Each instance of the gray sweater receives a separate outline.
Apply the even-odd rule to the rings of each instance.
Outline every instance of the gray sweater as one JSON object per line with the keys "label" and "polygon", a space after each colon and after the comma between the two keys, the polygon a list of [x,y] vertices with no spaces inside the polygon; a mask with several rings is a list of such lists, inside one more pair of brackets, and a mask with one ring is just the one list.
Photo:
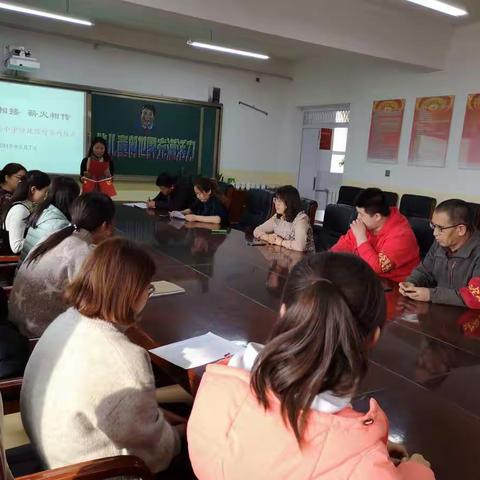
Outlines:
{"label": "gray sweater", "polygon": [[180,448],[180,440],[176,431],[165,419],[156,402],[154,379],[148,352],[133,343],[112,323],[83,316],[77,310],[70,308],[51,323],[38,342],[26,367],[21,393],[21,410],[23,424],[28,435],[47,467],[53,468],[84,461],[116,455],[135,455],[143,459],[152,472],[164,471]]}
{"label": "gray sweater", "polygon": [[475,232],[465,245],[455,252],[450,252],[446,249],[442,247],[435,241],[422,263],[413,271],[406,281],[414,284],[419,287],[426,287],[430,289],[431,297],[431,301],[435,303],[465,306],[465,304],[460,293],[460,289],[468,285],[469,281],[475,277],[480,277],[480,232]]}
{"label": "gray sweater", "polygon": [[9,303],[9,318],[19,329],[22,334],[30,338],[39,337],[51,322],[61,313],[65,311],[67,307],[63,299],[64,290],[67,283],[72,280],[81,267],[85,259],[93,249],[91,234],[85,230],[81,229],[65,239],[61,243],[27,266],[25,261],[20,267],[14,280]]}

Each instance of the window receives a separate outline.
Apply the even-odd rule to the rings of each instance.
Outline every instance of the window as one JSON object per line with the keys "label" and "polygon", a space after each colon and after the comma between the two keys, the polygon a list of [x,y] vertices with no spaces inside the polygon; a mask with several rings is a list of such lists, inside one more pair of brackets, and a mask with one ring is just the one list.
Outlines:
{"label": "window", "polygon": [[333,173],[343,174],[344,170],[345,155],[347,143],[348,127],[335,127],[333,134],[333,144],[331,161],[330,172]]}

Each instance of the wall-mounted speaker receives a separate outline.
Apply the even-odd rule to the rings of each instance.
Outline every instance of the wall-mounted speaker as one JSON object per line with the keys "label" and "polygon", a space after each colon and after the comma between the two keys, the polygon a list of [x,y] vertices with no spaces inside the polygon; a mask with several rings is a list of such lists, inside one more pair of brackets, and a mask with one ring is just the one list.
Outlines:
{"label": "wall-mounted speaker", "polygon": [[220,103],[220,99],[221,89],[217,87],[213,87],[211,93],[211,95],[210,102],[215,103]]}

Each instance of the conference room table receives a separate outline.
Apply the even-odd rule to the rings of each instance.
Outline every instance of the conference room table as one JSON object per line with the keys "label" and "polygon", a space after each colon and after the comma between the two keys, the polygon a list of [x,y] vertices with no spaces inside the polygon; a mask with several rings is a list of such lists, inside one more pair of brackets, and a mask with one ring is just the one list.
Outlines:
{"label": "conference room table", "polygon": [[[431,463],[438,480],[479,480],[480,471],[480,312],[456,307],[415,302],[400,296],[396,284],[384,283],[388,309],[388,320],[379,342],[371,352],[369,370],[352,402],[358,410],[367,411],[370,398],[375,398],[387,414],[390,424],[389,440],[405,445],[410,453],[422,453]],[[129,331],[129,338],[148,349],[193,337],[210,331],[227,339],[245,344],[251,341],[265,343],[278,312],[283,287],[290,270],[304,254],[273,246],[247,246],[248,235],[232,228],[227,234],[214,233],[217,226],[169,219],[168,214],[117,204],[116,225],[119,234],[143,243],[156,263],[155,280],[167,280],[183,287],[187,293],[150,299],[137,326]],[[204,367],[184,370],[152,354],[152,363],[172,380],[195,395]]]}

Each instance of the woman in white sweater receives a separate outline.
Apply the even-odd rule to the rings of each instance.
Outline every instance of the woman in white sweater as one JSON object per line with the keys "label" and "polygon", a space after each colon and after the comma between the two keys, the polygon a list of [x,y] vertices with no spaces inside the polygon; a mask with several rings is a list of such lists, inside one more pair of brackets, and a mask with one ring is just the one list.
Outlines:
{"label": "woman in white sweater", "polygon": [[[50,177],[45,173],[38,170],[31,170],[26,175],[19,183],[11,199],[2,222],[2,230],[8,234],[8,243],[13,254],[18,254],[22,249],[25,237],[25,233],[27,228],[27,219],[37,205],[43,201],[46,197],[50,183]],[[5,238],[4,243],[7,243]]]}
{"label": "woman in white sweater", "polygon": [[267,221],[255,229],[253,234],[255,238],[261,239],[270,244],[282,246],[288,249],[298,251],[313,252],[315,249],[312,228],[308,216],[304,213],[302,204],[298,190],[292,186],[285,186],[277,189],[274,199],[274,205],[276,213]]}
{"label": "woman in white sweater", "polygon": [[30,338],[39,337],[56,317],[67,309],[63,296],[65,286],[77,273],[94,246],[112,235],[113,231],[114,204],[110,198],[100,193],[87,193],[76,198],[70,207],[71,224],[51,235],[30,252],[20,267],[15,278],[10,296],[9,307],[9,318],[19,329],[22,334]]}
{"label": "woman in white sweater", "polygon": [[25,370],[21,395],[22,420],[27,433],[47,467],[53,468],[88,460],[116,455],[132,454],[142,458],[153,473],[167,468],[173,458],[180,450],[180,433],[184,434],[185,426],[172,427],[166,420],[163,410],[158,407],[155,396],[154,379],[148,352],[129,341],[124,331],[134,324],[147,301],[151,291],[151,280],[156,268],[153,261],[142,248],[125,239],[115,238],[101,243],[89,257],[67,290],[66,297],[72,306],[49,326],[37,344]]}

